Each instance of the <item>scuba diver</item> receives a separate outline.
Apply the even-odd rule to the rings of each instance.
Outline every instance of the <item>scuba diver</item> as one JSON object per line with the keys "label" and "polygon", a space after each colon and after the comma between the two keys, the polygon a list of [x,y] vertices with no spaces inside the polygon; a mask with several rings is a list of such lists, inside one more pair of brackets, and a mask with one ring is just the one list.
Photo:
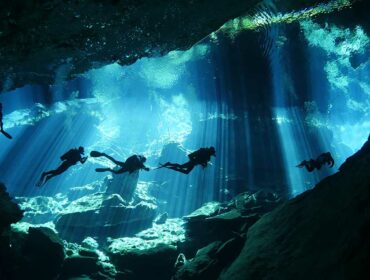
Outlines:
{"label": "scuba diver", "polygon": [[315,169],[320,170],[323,165],[326,164],[331,168],[334,166],[334,160],[330,152],[326,152],[328,153],[322,153],[316,160],[312,159],[308,160],[310,161],[305,160],[303,161],[295,167],[301,168],[305,167],[309,173],[310,172],[311,172],[315,170]]}
{"label": "scuba diver", "polygon": [[138,170],[143,169],[148,172],[150,169],[144,165],[146,159],[144,156],[140,155],[133,155],[128,158],[127,158],[125,162],[121,162],[116,160],[112,157],[104,153],[101,153],[96,151],[92,151],[89,156],[96,157],[105,157],[114,163],[119,167],[121,167],[119,169],[103,168],[95,168],[96,172],[107,172],[107,171],[111,172],[115,174],[121,174],[127,172],[130,174]]}
{"label": "scuba diver", "polygon": [[216,152],[214,147],[210,147],[208,148],[201,148],[198,150],[188,155],[189,161],[183,164],[179,164],[173,163],[168,162],[164,164],[160,164],[160,168],[166,168],[183,173],[184,174],[189,174],[193,169],[196,165],[200,165],[204,168],[207,167],[208,163],[211,159],[211,156],[216,156]]}
{"label": "scuba diver", "polygon": [[51,179],[51,178],[61,174],[67,170],[69,168],[74,165],[76,165],[79,161],[83,164],[85,163],[88,157],[81,157],[84,153],[84,148],[80,146],[79,148],[75,148],[70,150],[60,157],[60,158],[63,162],[62,163],[57,169],[45,172],[43,172],[39,181],[37,184],[38,188],[39,187],[43,186],[47,181]]}
{"label": "scuba diver", "polygon": [[2,103],[0,103],[0,132],[9,139],[12,139],[12,136],[8,134],[8,133],[4,131],[3,126],[3,120],[2,107]]}

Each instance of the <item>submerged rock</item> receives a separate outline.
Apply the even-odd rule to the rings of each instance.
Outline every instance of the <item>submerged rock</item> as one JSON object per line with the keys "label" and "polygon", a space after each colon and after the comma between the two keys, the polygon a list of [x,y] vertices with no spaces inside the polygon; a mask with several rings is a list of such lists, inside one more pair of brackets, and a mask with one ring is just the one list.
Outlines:
{"label": "submerged rock", "polygon": [[216,279],[217,273],[217,260],[215,259],[215,255],[218,249],[223,243],[219,241],[216,241],[199,250],[198,250],[194,258],[186,263],[184,266],[180,267],[173,278],[174,280],[181,279],[187,280],[194,279]]}
{"label": "submerged rock", "polygon": [[17,232],[12,230],[10,238],[12,244],[7,248],[3,248],[0,250],[0,254],[5,254],[0,265],[4,265],[4,271],[5,279],[44,279],[46,280],[53,279],[60,273],[63,261],[65,257],[63,243],[54,231],[49,228],[37,227],[30,227],[27,232]]}
{"label": "submerged rock", "polygon": [[141,250],[143,251],[158,247],[159,246],[164,244],[167,245],[176,246],[180,242],[184,241],[185,237],[185,231],[183,227],[183,221],[180,219],[169,219],[163,224],[155,224],[154,222],[152,227],[141,232],[135,235],[135,237],[126,237],[114,239],[110,239],[110,244],[108,250],[109,254],[121,254],[135,250]]}
{"label": "submerged rock", "polygon": [[153,221],[157,214],[157,210],[156,199],[148,194],[149,185],[142,182],[138,183],[138,173],[117,175],[112,178],[106,177],[105,179],[88,184],[84,186],[71,189],[66,195],[60,193],[53,197],[42,196],[32,197],[18,197],[17,199],[25,213],[25,217],[22,221],[24,225],[30,224],[45,225],[54,224],[61,237],[71,242],[81,242],[85,237],[90,236],[102,239],[109,237],[113,238],[133,235],[143,230],[151,227]]}
{"label": "submerged rock", "polygon": [[245,239],[240,237],[235,237],[223,243],[220,241],[216,241],[198,250],[194,258],[185,262],[185,264],[178,268],[173,278],[175,280],[193,280],[212,279],[216,279],[224,267],[237,257],[241,250],[244,244]]}
{"label": "submerged rock", "polygon": [[166,223],[166,222],[168,218],[168,213],[166,212],[162,214],[157,217],[154,222],[157,224],[162,224]]}
{"label": "submerged rock", "polygon": [[12,269],[11,252],[12,252],[10,236],[11,234],[10,229],[10,225],[17,222],[21,220],[23,215],[23,212],[17,204],[13,202],[11,198],[7,192],[4,184],[0,183],[0,279],[4,274],[4,278],[7,275],[11,275],[10,273]]}
{"label": "submerged rock", "polygon": [[339,172],[323,180],[314,188],[287,202],[263,217],[249,229],[247,240],[241,253],[231,266],[222,273],[220,279],[354,279],[364,279],[364,275],[370,275],[369,265],[370,261],[370,168],[370,141],[368,141],[361,150],[347,160],[341,167]]}
{"label": "submerged rock", "polygon": [[75,277],[85,275],[90,275],[96,273],[103,269],[102,268],[99,264],[97,257],[85,256],[74,256],[66,258],[63,264],[63,270],[60,279],[68,279],[72,277]]}
{"label": "submerged rock", "polygon": [[25,197],[16,197],[16,200],[19,204],[21,208],[25,213],[22,221],[34,224],[41,224],[49,222],[55,219],[57,215],[63,212],[67,206],[69,202],[67,197],[59,193],[52,197],[45,196]]}
{"label": "submerged rock", "polygon": [[225,241],[231,238],[235,237],[235,232],[240,233],[246,233],[249,227],[253,225],[261,216],[275,208],[282,201],[275,193],[264,191],[260,191],[253,193],[242,193],[227,203],[222,204],[218,202],[212,202],[208,203],[188,216],[184,217],[185,223],[186,235],[187,239],[183,245],[183,248],[188,255],[192,256],[195,250],[208,244],[213,241]]}
{"label": "submerged rock", "polygon": [[[182,226],[183,222],[181,219],[169,219],[163,224],[153,224],[153,227],[137,234],[135,237],[128,238],[111,239],[108,251],[108,255],[118,271],[124,274],[130,271],[129,279],[151,279],[155,274],[156,279],[169,279],[172,273],[175,262],[178,255],[178,250],[177,246],[178,242],[184,241],[184,230]],[[126,279],[123,275],[121,279]]]}
{"label": "submerged rock", "polygon": [[146,250],[134,249],[120,253],[117,252],[111,255],[111,260],[116,266],[119,270],[128,270],[132,271],[135,276],[135,279],[149,279],[154,276],[158,279],[170,279],[172,272],[171,268],[174,264],[176,260],[178,253],[177,248],[174,246],[166,244],[158,244],[157,246]]}
{"label": "submerged rock", "polygon": [[86,237],[82,242],[81,245],[83,248],[87,248],[88,249],[94,250],[98,249],[99,245],[97,241],[94,239],[90,237]]}
{"label": "submerged rock", "polygon": [[[70,211],[60,216],[56,223],[56,228],[62,237],[70,241],[80,241],[87,236],[95,236],[101,239],[108,237],[115,237],[132,235],[146,228],[150,228],[156,215],[156,205],[142,202],[135,205],[128,205],[119,194],[105,195],[107,194],[95,194],[83,198],[86,203],[85,208],[77,207],[74,212],[70,207]],[[82,206],[76,202],[74,206]]]}
{"label": "submerged rock", "polygon": [[6,192],[6,188],[4,184],[0,183],[0,235],[4,230],[9,228],[10,224],[15,223],[21,220],[23,216],[23,212],[18,205],[14,202],[12,200],[8,193]]}

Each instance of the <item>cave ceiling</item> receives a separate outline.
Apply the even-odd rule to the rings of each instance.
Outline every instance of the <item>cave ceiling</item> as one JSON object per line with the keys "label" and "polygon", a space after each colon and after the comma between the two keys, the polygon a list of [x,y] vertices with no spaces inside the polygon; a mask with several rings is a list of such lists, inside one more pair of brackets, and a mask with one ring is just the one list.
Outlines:
{"label": "cave ceiling", "polygon": [[[220,27],[229,20],[252,12],[260,4],[259,0],[133,0],[77,0],[73,1],[61,0],[48,1],[44,0],[15,0],[0,2],[0,91],[4,92],[30,84],[55,84],[63,72],[63,79],[71,79],[91,69],[114,63],[122,65],[128,65],[143,57],[163,55],[173,50],[186,50]],[[280,11],[302,8],[317,4],[318,0],[296,0],[280,1],[276,1]]]}

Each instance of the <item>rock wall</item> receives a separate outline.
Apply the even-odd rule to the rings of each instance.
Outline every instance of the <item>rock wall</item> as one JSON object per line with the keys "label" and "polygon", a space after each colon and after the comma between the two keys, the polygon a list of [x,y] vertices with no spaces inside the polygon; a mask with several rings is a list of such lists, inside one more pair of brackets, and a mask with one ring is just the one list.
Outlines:
{"label": "rock wall", "polygon": [[222,273],[220,279],[313,279],[363,279],[364,275],[369,275],[370,247],[370,189],[370,138],[362,149],[344,163],[339,172],[323,180],[313,189],[304,193],[261,218],[248,232],[247,240],[241,253],[231,266]]}

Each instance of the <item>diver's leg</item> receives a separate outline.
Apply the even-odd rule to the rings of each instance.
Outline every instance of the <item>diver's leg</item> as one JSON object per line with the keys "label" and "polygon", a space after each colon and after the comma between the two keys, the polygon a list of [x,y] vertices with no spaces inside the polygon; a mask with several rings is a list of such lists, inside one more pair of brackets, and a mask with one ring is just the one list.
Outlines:
{"label": "diver's leg", "polygon": [[329,152],[326,157],[325,162],[331,169],[334,165],[334,160],[331,154],[329,153],[331,152]]}
{"label": "diver's leg", "polygon": [[55,171],[53,170],[49,171],[43,172],[39,180],[36,184],[36,186],[41,187],[44,183],[45,176],[46,176],[53,173]]}
{"label": "diver's leg", "polygon": [[319,162],[315,162],[314,164],[314,168],[317,168],[315,169],[320,170],[323,164],[324,163]]}
{"label": "diver's leg", "polygon": [[296,165],[296,167],[301,168],[306,167],[307,163],[306,159],[305,161],[304,159],[300,164]]}
{"label": "diver's leg", "polygon": [[306,160],[302,161],[298,166],[297,164],[297,167],[302,168],[307,168],[305,169],[309,172],[312,172],[315,168],[315,166],[313,161],[312,159],[308,161]]}
{"label": "diver's leg", "polygon": [[192,166],[187,168],[187,172],[189,172],[187,174],[191,172],[195,166],[196,165],[192,165]]}
{"label": "diver's leg", "polygon": [[117,170],[112,170],[112,173],[116,174],[120,174],[130,171],[125,167],[123,167]]}
{"label": "diver's leg", "polygon": [[117,165],[121,166],[125,163],[123,162],[121,162],[116,160],[112,157],[104,153],[101,155],[105,157]]}
{"label": "diver's leg", "polygon": [[115,170],[108,168],[96,168],[95,171],[98,172],[109,172],[107,171],[112,172]]}
{"label": "diver's leg", "polygon": [[170,168],[171,167],[175,167],[176,168],[182,166],[180,164],[168,162],[164,164],[161,164],[162,167],[166,167]]}
{"label": "diver's leg", "polygon": [[196,165],[191,162],[187,162],[187,163],[180,165],[178,164],[167,167],[167,168],[171,169],[175,171],[177,171],[184,174],[189,174],[195,166]]}
{"label": "diver's leg", "polygon": [[190,161],[190,162],[187,163],[182,165],[182,167],[184,171],[183,173],[185,174],[189,174],[192,171],[196,164],[194,164],[194,163]]}
{"label": "diver's leg", "polygon": [[166,168],[176,171],[186,174],[189,174],[185,172],[187,171],[183,169],[178,167],[173,166],[170,166],[166,167]]}
{"label": "diver's leg", "polygon": [[67,161],[64,161],[57,169],[46,172],[43,173],[44,178],[45,176],[45,180],[44,184],[49,180],[54,177],[61,174],[67,170],[67,169],[73,165],[74,165]]}
{"label": "diver's leg", "polygon": [[314,171],[317,166],[316,163],[316,161],[312,159],[308,162],[306,162],[306,166],[305,166],[308,172],[310,172]]}

